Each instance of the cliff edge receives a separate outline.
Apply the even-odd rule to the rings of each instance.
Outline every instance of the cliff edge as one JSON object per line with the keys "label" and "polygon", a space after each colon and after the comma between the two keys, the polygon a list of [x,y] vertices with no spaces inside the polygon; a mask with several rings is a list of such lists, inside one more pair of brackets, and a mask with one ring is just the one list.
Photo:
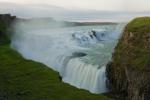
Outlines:
{"label": "cliff edge", "polygon": [[[87,91],[82,89],[78,89],[74,87],[60,81],[58,72],[56,72],[44,65],[40,63],[33,61],[25,59],[17,52],[10,48],[10,41],[9,36],[10,38],[12,33],[13,35],[13,29],[11,30],[10,26],[14,27],[13,26],[15,22],[14,21],[19,20],[13,16],[9,15],[11,14],[0,14],[0,100],[111,100],[111,99],[103,95],[99,94],[92,94]],[[23,19],[19,19],[20,20],[25,20]]]}
{"label": "cliff edge", "polygon": [[150,100],[150,17],[141,17],[133,20],[125,27],[123,34],[117,46],[116,47],[112,57],[112,62],[108,63],[107,67],[108,87],[111,91],[119,94],[124,98],[121,99],[130,100]]}

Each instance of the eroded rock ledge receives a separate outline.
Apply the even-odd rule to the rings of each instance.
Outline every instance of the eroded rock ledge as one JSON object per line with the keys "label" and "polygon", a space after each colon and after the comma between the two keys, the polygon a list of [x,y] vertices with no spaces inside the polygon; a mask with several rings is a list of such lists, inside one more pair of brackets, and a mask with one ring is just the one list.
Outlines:
{"label": "eroded rock ledge", "polygon": [[112,58],[112,62],[109,62],[107,66],[108,87],[113,93],[117,93],[123,97],[122,99],[129,100],[150,100],[150,17],[140,17],[142,18],[137,18],[132,21],[126,26],[122,36],[118,44],[115,49],[115,51]]}

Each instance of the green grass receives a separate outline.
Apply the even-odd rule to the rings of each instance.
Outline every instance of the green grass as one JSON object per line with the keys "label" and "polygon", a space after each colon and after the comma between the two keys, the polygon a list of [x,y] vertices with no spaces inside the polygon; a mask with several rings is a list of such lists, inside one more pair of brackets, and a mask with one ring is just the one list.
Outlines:
{"label": "green grass", "polygon": [[40,63],[29,60],[26,60],[20,55],[15,51],[10,48],[8,42],[6,45],[6,43],[0,45],[0,100],[110,100],[110,99],[102,95],[98,94],[92,94],[87,91],[80,89],[78,89],[74,87],[64,83],[59,80],[59,78],[58,73],[52,70],[44,65]]}
{"label": "green grass", "polygon": [[140,17],[138,18],[137,18],[131,21],[127,26],[128,27],[126,27],[129,32],[138,32],[139,33],[150,32],[150,17]]}

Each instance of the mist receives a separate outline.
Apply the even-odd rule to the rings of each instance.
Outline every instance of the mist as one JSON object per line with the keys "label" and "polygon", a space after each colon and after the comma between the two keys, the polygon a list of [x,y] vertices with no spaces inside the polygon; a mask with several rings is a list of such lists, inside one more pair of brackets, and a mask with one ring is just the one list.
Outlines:
{"label": "mist", "polygon": [[43,63],[44,64],[56,71],[60,73],[58,74],[62,77],[62,81],[69,84],[81,89],[84,89],[96,94],[100,93],[104,93],[108,91],[106,87],[106,78],[105,71],[106,67],[105,67],[109,60],[111,60],[111,55],[120,35],[124,25],[122,24],[103,25],[89,26],[66,26],[65,22],[53,20],[48,18],[46,19],[44,18],[39,20],[39,17],[38,19],[22,20],[16,22],[15,25],[14,30],[15,30],[13,35],[11,38],[11,47],[15,50],[19,52],[24,58],[32,60]]}

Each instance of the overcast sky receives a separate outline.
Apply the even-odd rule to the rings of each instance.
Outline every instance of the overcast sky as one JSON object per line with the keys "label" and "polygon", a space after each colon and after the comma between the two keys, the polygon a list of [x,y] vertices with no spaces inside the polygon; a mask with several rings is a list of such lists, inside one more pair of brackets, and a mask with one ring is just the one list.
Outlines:
{"label": "overcast sky", "polygon": [[150,16],[150,0],[0,0],[0,13],[11,13],[21,17],[55,17],[61,19],[76,21],[121,21],[125,20],[124,21],[132,19],[133,17],[142,16]]}

